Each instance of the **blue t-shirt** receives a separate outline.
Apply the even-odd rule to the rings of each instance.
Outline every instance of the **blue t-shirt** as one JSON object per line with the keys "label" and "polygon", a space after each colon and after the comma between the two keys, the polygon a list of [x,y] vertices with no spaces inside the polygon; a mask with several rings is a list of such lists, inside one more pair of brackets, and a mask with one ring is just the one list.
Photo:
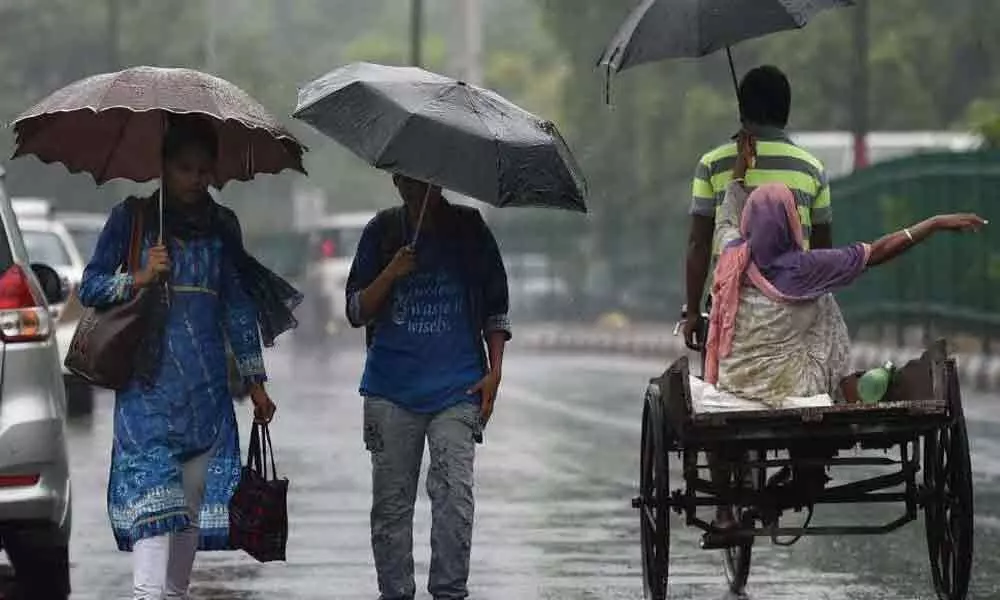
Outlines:
{"label": "blue t-shirt", "polygon": [[[368,354],[360,389],[362,395],[384,398],[414,412],[431,413],[443,410],[461,402],[479,402],[479,394],[468,395],[467,390],[485,375],[478,335],[473,329],[468,307],[468,289],[462,279],[459,244],[454,240],[436,237],[428,232],[421,235],[416,250],[417,267],[410,275],[397,281],[389,299],[390,305],[376,323],[374,336]],[[374,248],[369,249],[363,240],[359,247],[359,259],[373,259]]]}

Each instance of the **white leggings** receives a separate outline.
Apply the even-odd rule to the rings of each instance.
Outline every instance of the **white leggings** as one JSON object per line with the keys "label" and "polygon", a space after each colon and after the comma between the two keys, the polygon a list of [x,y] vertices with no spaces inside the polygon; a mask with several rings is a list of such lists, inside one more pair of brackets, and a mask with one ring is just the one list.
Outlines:
{"label": "white leggings", "polygon": [[208,465],[212,450],[183,464],[182,481],[186,501],[193,525],[181,531],[139,540],[133,547],[134,600],[186,600],[199,537],[198,518],[203,498]]}

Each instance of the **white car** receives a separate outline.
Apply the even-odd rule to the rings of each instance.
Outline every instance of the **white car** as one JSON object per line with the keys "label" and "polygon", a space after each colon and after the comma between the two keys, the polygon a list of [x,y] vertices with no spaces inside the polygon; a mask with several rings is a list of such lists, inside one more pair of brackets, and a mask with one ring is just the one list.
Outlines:
{"label": "white car", "polygon": [[102,213],[70,212],[57,211],[53,218],[63,224],[70,234],[79,253],[85,263],[89,261],[93,255],[99,237],[107,220],[107,215]]}
{"label": "white car", "polygon": [[67,279],[74,292],[82,280],[83,271],[86,265],[76,246],[72,236],[67,228],[59,221],[36,219],[24,219],[18,218],[19,225],[22,230],[26,247],[33,262],[43,262],[50,265],[63,277]]}
{"label": "white car", "polygon": [[[65,302],[51,306],[52,314],[56,322],[56,336],[61,366],[63,363],[82,311],[77,300],[77,292],[86,264],[78,249],[70,232],[64,224],[35,211],[26,211],[23,204],[17,198],[12,202],[30,261],[50,265],[68,285],[69,293]],[[69,412],[74,413],[89,413],[93,402],[93,388],[77,378],[62,366]]]}
{"label": "white car", "polygon": [[307,326],[300,328],[305,333],[312,336],[309,341],[322,341],[350,329],[345,312],[345,286],[358,244],[365,226],[375,216],[375,212],[357,212],[330,215],[320,219],[308,231],[310,252],[303,280],[307,302],[302,311]]}

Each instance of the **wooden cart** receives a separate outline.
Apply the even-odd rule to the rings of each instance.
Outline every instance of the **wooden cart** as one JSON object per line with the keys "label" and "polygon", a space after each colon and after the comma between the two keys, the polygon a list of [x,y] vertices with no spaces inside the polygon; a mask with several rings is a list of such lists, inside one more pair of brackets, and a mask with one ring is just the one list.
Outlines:
{"label": "wooden cart", "polygon": [[[632,505],[640,511],[643,574],[646,599],[666,599],[669,573],[670,512],[683,516],[686,524],[703,530],[702,548],[722,550],[728,584],[733,593],[741,594],[748,580],[754,541],[763,537],[787,546],[804,536],[887,534],[917,519],[918,511],[923,509],[933,583],[941,600],[965,600],[972,562],[973,496],[969,447],[955,363],[942,340],[898,371],[884,402],[873,405],[844,404],[818,408],[695,414],[692,408],[688,359],[683,357],[650,383],[644,402],[641,441],[640,490]],[[847,523],[835,526],[810,526],[813,509],[824,504],[861,504],[888,503],[898,505],[901,514],[890,522],[875,524]],[[791,485],[781,474],[805,465],[814,467],[860,466],[884,472],[857,481],[812,487]],[[732,506],[738,527],[720,530],[696,514],[699,508]],[[704,453],[714,453],[737,474],[727,484],[713,485]],[[788,452],[805,444],[827,448],[820,458],[789,458]],[[805,511],[805,524],[793,527],[780,524],[789,511]],[[671,458],[680,462],[682,477],[671,482]],[[768,469],[779,469],[779,475],[768,476]],[[844,451],[867,450],[844,457]]]}

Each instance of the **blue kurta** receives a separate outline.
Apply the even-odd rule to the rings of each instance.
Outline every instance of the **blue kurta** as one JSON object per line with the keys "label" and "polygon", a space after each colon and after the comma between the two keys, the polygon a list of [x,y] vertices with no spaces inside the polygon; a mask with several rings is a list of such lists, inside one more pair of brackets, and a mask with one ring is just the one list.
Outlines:
{"label": "blue kurta", "polygon": [[[140,539],[180,530],[190,525],[181,477],[183,462],[211,450],[200,518],[200,550],[228,550],[228,503],[239,479],[241,462],[237,427],[227,373],[227,346],[231,349],[242,377],[249,383],[266,380],[255,306],[240,284],[237,272],[217,237],[188,240],[171,239],[168,244],[172,265],[170,305],[163,336],[162,365],[153,386],[147,390],[134,382],[115,396],[114,437],[108,492],[108,508],[113,532],[120,549],[128,551]],[[127,300],[133,293],[133,276],[117,272],[127,252],[132,220],[123,203],[114,207],[83,277],[79,298],[85,306],[103,306]],[[156,242],[152,235],[147,235],[143,245],[143,265],[149,248]]]}

